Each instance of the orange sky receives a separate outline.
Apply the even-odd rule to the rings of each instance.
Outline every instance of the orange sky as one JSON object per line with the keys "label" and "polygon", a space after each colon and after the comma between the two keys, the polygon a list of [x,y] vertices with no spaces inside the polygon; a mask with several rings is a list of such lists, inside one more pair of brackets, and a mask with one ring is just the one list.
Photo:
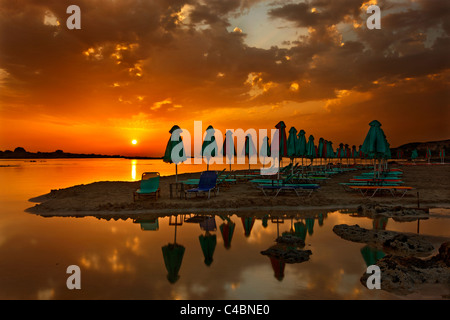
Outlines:
{"label": "orange sky", "polygon": [[[335,143],[361,144],[369,128],[368,123],[375,119],[381,122],[391,146],[417,141],[450,139],[449,120],[449,1],[403,0],[369,1],[379,5],[382,11],[382,30],[368,30],[365,26],[367,2],[360,0],[332,1],[292,1],[280,2],[251,0],[169,1],[108,0],[74,1],[48,0],[41,1],[25,0],[16,1],[0,0],[0,150],[22,147],[29,151],[52,151],[59,149],[69,152],[152,156],[162,156],[173,124],[192,130],[194,121],[202,121],[205,130],[209,124],[221,130],[242,128],[271,129],[280,121],[318,139],[322,137]],[[81,30],[66,29],[66,7],[76,3],[81,9]]]}

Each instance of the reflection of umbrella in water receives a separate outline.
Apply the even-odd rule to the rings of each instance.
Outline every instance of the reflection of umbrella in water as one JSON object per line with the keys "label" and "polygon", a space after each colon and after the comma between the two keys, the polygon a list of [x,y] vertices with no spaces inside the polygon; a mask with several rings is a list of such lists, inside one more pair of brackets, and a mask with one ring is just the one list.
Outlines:
{"label": "reflection of umbrella in water", "polygon": [[323,226],[323,223],[324,217],[322,213],[318,214],[318,220],[319,226]]}
{"label": "reflection of umbrella in water", "polygon": [[282,281],[284,277],[285,265],[287,264],[281,260],[274,257],[270,257],[270,261],[274,272],[274,276],[277,280]]}
{"label": "reflection of umbrella in water", "polygon": [[204,263],[208,266],[210,266],[213,261],[213,256],[215,249],[217,241],[216,239],[216,235],[208,232],[206,232],[205,235],[200,235],[199,238],[200,243],[201,247],[204,257]]}
{"label": "reflection of umbrella in water", "polygon": [[304,242],[306,238],[307,230],[306,225],[301,221],[300,222],[296,222],[294,225],[295,235],[302,239]]}
{"label": "reflection of umbrella in water", "polygon": [[255,218],[253,217],[242,217],[241,219],[243,224],[245,233],[244,233],[246,237],[249,237],[253,226],[255,221]]}
{"label": "reflection of umbrella in water", "polygon": [[314,220],[316,219],[312,218],[307,218],[305,219],[306,221],[306,227],[309,235],[311,236],[313,234]]}
{"label": "reflection of umbrella in water", "polygon": [[361,249],[361,253],[367,266],[374,265],[375,265],[378,260],[382,259],[385,255],[386,254],[382,251],[381,251],[367,245]]}
{"label": "reflection of umbrella in water", "polygon": [[176,236],[177,224],[175,224],[175,230],[174,243],[163,246],[162,249],[163,256],[166,269],[168,272],[167,278],[170,283],[175,283],[179,278],[178,274],[181,267],[182,262],[185,250],[185,247],[176,243]]}
{"label": "reflection of umbrella in water", "polygon": [[157,231],[159,228],[158,218],[154,218],[156,219],[136,219],[132,222],[135,223],[139,223],[141,227],[141,230],[150,231]]}
{"label": "reflection of umbrella in water", "polygon": [[235,228],[235,223],[230,220],[225,223],[223,223],[219,226],[223,239],[225,248],[228,249],[231,247],[231,243]]}

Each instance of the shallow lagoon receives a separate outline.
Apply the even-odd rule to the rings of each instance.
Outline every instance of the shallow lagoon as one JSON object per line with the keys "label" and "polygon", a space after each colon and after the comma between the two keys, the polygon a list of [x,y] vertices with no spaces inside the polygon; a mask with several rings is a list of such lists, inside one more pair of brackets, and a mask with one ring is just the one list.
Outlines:
{"label": "shallow lagoon", "polygon": [[[143,171],[159,171],[163,175],[174,174],[174,167],[156,160],[93,159],[31,161],[1,161],[0,174],[2,183],[0,187],[0,298],[5,299],[300,299],[403,299],[409,297],[399,296],[380,290],[369,290],[358,281],[368,266],[364,257],[364,245],[343,240],[331,231],[335,224],[357,224],[366,228],[381,227],[394,231],[417,232],[418,221],[398,223],[390,219],[376,221],[333,210],[319,211],[313,216],[297,211],[286,212],[284,219],[273,220],[254,219],[246,212],[244,221],[239,212],[227,215],[214,215],[215,229],[208,232],[197,222],[189,222],[189,216],[177,216],[178,227],[173,225],[176,216],[161,217],[156,221],[134,222],[132,217],[126,220],[108,220],[91,217],[80,218],[58,217],[47,218],[24,212],[33,205],[26,200],[51,190],[101,180],[138,180]],[[299,264],[286,264],[284,268],[271,263],[270,259],[260,253],[273,245],[277,236],[302,224],[313,227],[306,231],[305,248],[313,251],[310,260]],[[420,221],[420,234],[450,237],[449,209],[434,209],[430,219]],[[162,247],[175,242],[184,248],[177,280],[169,279]],[[81,290],[68,290],[66,286],[66,268],[73,263],[81,267]],[[215,240],[211,260],[206,259],[201,243],[209,233]],[[233,224],[234,228],[229,248],[225,248],[228,238],[222,225]],[[194,170],[180,166],[179,172]],[[425,298],[438,298],[431,292]],[[205,170],[200,166],[196,166],[196,171]]]}

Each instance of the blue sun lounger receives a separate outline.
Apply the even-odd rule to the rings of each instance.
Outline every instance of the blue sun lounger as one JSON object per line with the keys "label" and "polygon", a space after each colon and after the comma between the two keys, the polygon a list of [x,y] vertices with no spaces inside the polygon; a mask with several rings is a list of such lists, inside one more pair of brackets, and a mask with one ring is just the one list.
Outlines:
{"label": "blue sun lounger", "polygon": [[196,188],[185,190],[185,199],[187,199],[187,195],[195,193],[197,197],[198,193],[208,193],[208,199],[210,198],[211,190],[216,196],[216,192],[220,189],[216,185],[217,179],[217,175],[216,171],[204,171],[201,175],[199,180],[198,187]]}

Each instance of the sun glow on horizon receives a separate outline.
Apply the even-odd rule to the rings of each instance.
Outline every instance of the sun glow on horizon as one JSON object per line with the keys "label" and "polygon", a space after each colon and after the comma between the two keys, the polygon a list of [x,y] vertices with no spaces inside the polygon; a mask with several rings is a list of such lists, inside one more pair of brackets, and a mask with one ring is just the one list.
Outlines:
{"label": "sun glow on horizon", "polygon": [[130,142],[134,145],[135,145],[139,142],[135,139],[134,139]]}

